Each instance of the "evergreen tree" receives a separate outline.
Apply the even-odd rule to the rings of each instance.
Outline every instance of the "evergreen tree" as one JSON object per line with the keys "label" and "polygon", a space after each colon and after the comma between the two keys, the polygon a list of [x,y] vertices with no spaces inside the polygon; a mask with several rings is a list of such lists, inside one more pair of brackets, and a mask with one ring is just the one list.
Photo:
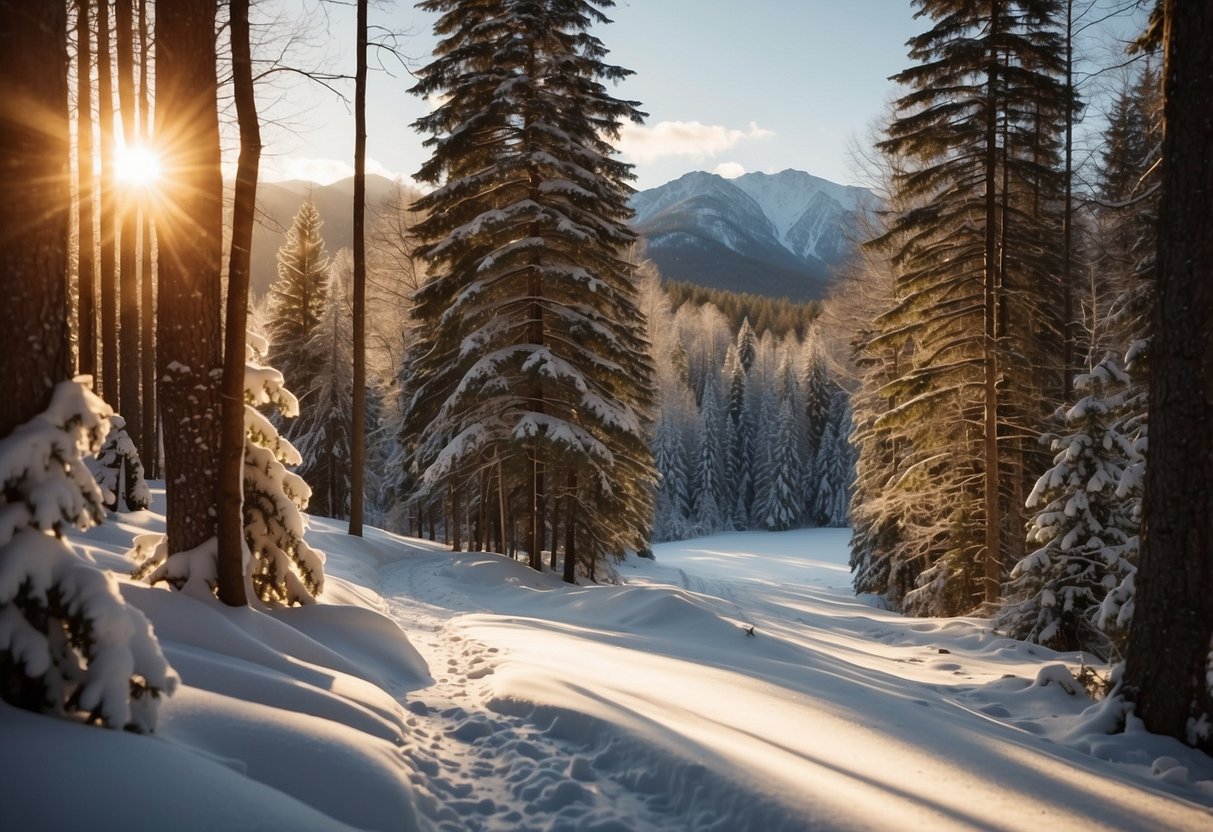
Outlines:
{"label": "evergreen tree", "polygon": [[349,286],[345,269],[332,268],[324,295],[326,299],[324,310],[312,336],[310,353],[321,360],[305,398],[309,403],[292,425],[290,435],[303,460],[298,471],[311,488],[309,507],[313,513],[332,518],[347,518],[350,504],[352,373],[353,366]]}
{"label": "evergreen tree", "polygon": [[799,522],[803,511],[803,501],[801,489],[801,466],[797,446],[795,406],[789,396],[780,406],[777,423],[767,449],[764,485],[755,508],[757,517],[763,528],[775,531],[791,529]]}
{"label": "evergreen tree", "polygon": [[[269,288],[266,333],[270,344],[267,363],[280,370],[296,389],[303,391],[300,401],[302,411],[310,410],[314,380],[326,358],[319,353],[314,339],[326,307],[326,292],[329,279],[329,259],[325,253],[320,230],[323,224],[313,200],[309,197],[301,206],[278,253],[278,278]],[[294,438],[296,428],[292,425],[287,434]]]}
{"label": "evergreen tree", "polygon": [[438,186],[416,204],[428,217],[416,227],[432,277],[417,294],[417,316],[427,327],[416,349],[406,430],[416,431],[411,461],[419,473],[419,498],[476,487],[481,473],[498,464],[525,493],[526,541],[532,565],[538,569],[545,536],[548,491],[558,484],[567,506],[565,522],[577,558],[592,565],[599,557],[644,547],[651,516],[655,472],[647,442],[653,398],[652,377],[632,266],[623,258],[635,237],[627,225],[630,166],[614,159],[611,143],[624,120],[640,120],[635,103],[611,98],[602,82],[626,78],[628,71],[605,63],[603,43],[586,31],[591,24],[609,22],[599,9],[614,5],[606,0],[428,0],[419,7],[440,14],[435,31],[441,38],[434,61],[421,71],[414,93],[442,100],[433,112],[416,122],[433,154],[416,178]]}
{"label": "evergreen tree", "polygon": [[879,418],[902,435],[897,474],[889,480],[899,497],[900,524],[912,539],[908,562],[921,571],[921,584],[909,604],[916,612],[958,614],[998,598],[1007,554],[1023,545],[1014,540],[1024,483],[1034,481],[1035,460],[1014,437],[1043,420],[1048,399],[1061,385],[1049,371],[1059,327],[1054,310],[1061,307],[1053,253],[1060,223],[1050,210],[1060,191],[1056,169],[1059,126],[1070,105],[1069,91],[1059,82],[1061,48],[1054,21],[1058,5],[1051,0],[995,0],[981,5],[949,0],[917,0],[933,27],[909,42],[917,64],[895,78],[910,89],[897,103],[898,112],[879,147],[894,160],[897,205],[886,233],[875,242],[890,252],[897,275],[895,306],[876,320],[880,333],[870,343],[878,349],[887,340],[910,348],[881,395],[898,403]]}
{"label": "evergreen tree", "polygon": [[700,406],[698,450],[693,477],[696,527],[700,535],[717,532],[729,525],[729,514],[723,499],[727,489],[724,481],[727,470],[727,416],[717,388],[714,375],[708,375]]}
{"label": "evergreen tree", "polygon": [[693,535],[694,527],[691,518],[690,482],[686,450],[682,434],[674,415],[667,408],[659,420],[654,439],[653,450],[656,467],[660,478],[655,498],[652,538],[654,542],[685,539]]}
{"label": "evergreen tree", "polygon": [[1109,358],[1085,375],[1075,378],[1075,387],[1087,394],[1063,414],[1068,433],[1050,437],[1055,464],[1039,479],[1026,504],[1038,511],[1028,531],[1028,541],[1040,546],[1014,566],[1006,593],[1007,599],[997,618],[997,625],[1012,637],[1031,640],[1059,650],[1088,650],[1109,658],[1109,637],[1100,631],[1101,622],[1116,618],[1103,613],[1104,598],[1119,588],[1135,568],[1137,526],[1124,494],[1117,490],[1126,468],[1137,455],[1131,439],[1118,432],[1117,424],[1129,379]]}

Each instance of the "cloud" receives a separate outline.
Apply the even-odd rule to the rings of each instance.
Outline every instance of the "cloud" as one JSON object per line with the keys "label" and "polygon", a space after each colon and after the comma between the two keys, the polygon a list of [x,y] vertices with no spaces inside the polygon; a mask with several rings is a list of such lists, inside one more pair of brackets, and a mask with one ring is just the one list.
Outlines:
{"label": "cloud", "polygon": [[730,161],[718,164],[713,170],[714,173],[726,179],[732,179],[740,177],[746,173],[746,169],[740,163]]}
{"label": "cloud", "polygon": [[[283,156],[263,159],[260,178],[266,181],[302,180],[326,185],[352,177],[354,173],[352,162],[341,160]],[[369,157],[366,162],[366,172],[395,180],[401,176]]]}
{"label": "cloud", "polygon": [[681,156],[703,159],[712,157],[732,148],[742,141],[768,138],[775,135],[772,131],[758,127],[756,123],[751,122],[748,130],[732,129],[717,125],[705,125],[699,122],[667,121],[650,126],[625,124],[621,130],[618,146],[623,155],[639,163],[648,163],[667,156]]}

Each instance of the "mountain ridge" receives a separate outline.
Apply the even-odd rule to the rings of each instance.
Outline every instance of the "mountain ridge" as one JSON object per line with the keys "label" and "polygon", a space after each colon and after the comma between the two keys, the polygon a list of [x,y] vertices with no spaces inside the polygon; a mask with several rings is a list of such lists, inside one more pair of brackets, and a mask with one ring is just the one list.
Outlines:
{"label": "mountain ridge", "polygon": [[832,271],[849,256],[858,213],[875,198],[866,188],[841,185],[799,170],[790,169],[774,174],[752,172],[730,180],[706,171],[694,171],[663,185],[633,194],[634,226],[646,242],[646,252],[664,276],[709,287],[800,300],[822,299],[832,280]]}

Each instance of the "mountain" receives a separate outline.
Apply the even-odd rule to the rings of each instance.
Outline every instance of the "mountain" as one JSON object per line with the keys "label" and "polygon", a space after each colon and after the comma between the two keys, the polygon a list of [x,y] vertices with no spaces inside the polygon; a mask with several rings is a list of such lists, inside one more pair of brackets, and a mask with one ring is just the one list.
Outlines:
{"label": "mountain", "polygon": [[848,255],[859,209],[874,198],[867,189],[840,185],[793,169],[776,174],[750,173],[731,180],[707,172],[694,172],[659,187],[633,195],[634,227],[647,243],[647,253],[665,277],[710,287],[801,300],[822,298],[831,280],[831,267],[839,265]]}
{"label": "mountain", "polygon": [[[352,247],[353,236],[352,227],[353,178],[327,185],[302,181],[260,182],[257,191],[257,221],[254,227],[251,258],[251,281],[254,297],[260,297],[277,277],[277,252],[285,240],[285,235],[300,207],[310,192],[324,223],[321,233],[330,256],[342,248]],[[396,183],[384,177],[367,174],[366,179],[366,195],[368,231],[379,208],[396,191]]]}

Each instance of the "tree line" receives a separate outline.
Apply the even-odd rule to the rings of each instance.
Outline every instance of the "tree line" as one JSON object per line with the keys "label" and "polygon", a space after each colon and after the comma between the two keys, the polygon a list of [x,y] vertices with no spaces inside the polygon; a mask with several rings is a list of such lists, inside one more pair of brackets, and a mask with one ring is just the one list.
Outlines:
{"label": "tree line", "polygon": [[898,609],[918,615],[986,614],[1006,634],[1126,662],[1120,691],[1136,703],[1151,728],[1209,747],[1210,686],[1203,669],[1213,620],[1207,597],[1211,570],[1208,523],[1201,510],[1210,481],[1197,485],[1192,452],[1211,435],[1196,400],[1212,376],[1201,330],[1189,316],[1200,307],[1207,264],[1190,235],[1213,204],[1206,163],[1190,151],[1208,132],[1208,104],[1182,103],[1210,81],[1208,55],[1187,39],[1210,29],[1209,9],[1198,4],[1159,3],[1147,34],[1132,48],[1140,56],[1111,107],[1091,185],[1074,168],[1074,126],[1084,106],[1074,70],[1075,35],[1092,9],[1056,0],[998,0],[977,4],[916,0],[928,30],[909,41],[911,66],[894,78],[904,89],[876,144],[886,198],[841,304],[875,310],[853,325],[853,357],[861,378],[854,400],[857,477],[852,503],[854,584],[857,591],[882,594]]}

